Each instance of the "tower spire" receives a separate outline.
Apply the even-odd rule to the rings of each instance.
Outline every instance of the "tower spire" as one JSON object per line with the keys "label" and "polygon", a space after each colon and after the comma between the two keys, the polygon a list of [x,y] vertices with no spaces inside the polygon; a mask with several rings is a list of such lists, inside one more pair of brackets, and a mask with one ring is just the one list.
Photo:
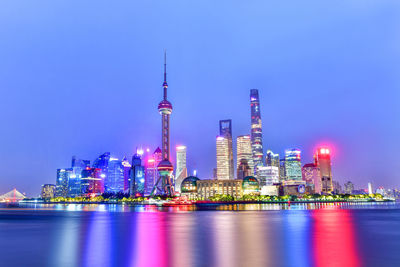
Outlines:
{"label": "tower spire", "polygon": [[167,65],[166,60],[167,59],[166,48],[164,51],[164,80],[163,84],[164,92],[164,100],[168,99],[167,98],[167,90],[168,86],[167,82],[167,78],[166,65]]}

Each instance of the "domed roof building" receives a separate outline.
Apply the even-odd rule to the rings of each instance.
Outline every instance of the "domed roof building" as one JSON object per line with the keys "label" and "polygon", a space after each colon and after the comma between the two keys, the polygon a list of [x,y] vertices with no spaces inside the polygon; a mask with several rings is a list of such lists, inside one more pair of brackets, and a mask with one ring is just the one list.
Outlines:
{"label": "domed roof building", "polygon": [[200,179],[196,177],[192,176],[189,176],[184,179],[181,184],[181,194],[182,196],[186,196],[190,199],[192,199],[196,197],[197,195],[197,181],[201,180]]}
{"label": "domed roof building", "polygon": [[252,176],[248,176],[244,178],[243,179],[242,186],[244,195],[245,194],[260,194],[260,188],[258,180],[254,177]]}

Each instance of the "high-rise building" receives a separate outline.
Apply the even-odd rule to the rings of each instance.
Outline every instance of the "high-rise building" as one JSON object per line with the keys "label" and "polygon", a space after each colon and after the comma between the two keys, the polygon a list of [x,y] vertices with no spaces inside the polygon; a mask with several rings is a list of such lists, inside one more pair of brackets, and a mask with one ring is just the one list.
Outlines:
{"label": "high-rise building", "polygon": [[372,184],[369,182],[368,185],[368,194],[373,194]]}
{"label": "high-rise building", "polygon": [[344,186],[344,193],[347,194],[353,194],[354,188],[354,184],[350,181],[349,181],[345,183]]}
{"label": "high-rise building", "polygon": [[280,181],[285,181],[286,179],[285,161],[285,159],[284,158],[279,160],[279,175]]}
{"label": "high-rise building", "polygon": [[314,192],[318,194],[321,194],[322,190],[321,177],[320,169],[313,163],[308,163],[310,164],[305,164],[302,168],[302,177],[303,179],[306,183],[306,185],[314,187]]}
{"label": "high-rise building", "polygon": [[72,174],[72,169],[70,168],[66,169],[57,169],[56,191],[56,197],[67,197],[68,195],[68,183],[69,179]]}
{"label": "high-rise building", "polygon": [[104,179],[105,175],[102,170],[103,169],[97,168],[93,168],[87,167],[86,169],[82,171],[81,186],[81,195],[88,196],[96,196],[100,195],[105,192],[104,191]]}
{"label": "high-rise building", "polygon": [[124,179],[123,192],[128,194],[129,190],[130,177],[131,167],[132,167],[129,161],[125,156],[122,161],[123,171],[123,181]]}
{"label": "high-rise building", "polygon": [[259,94],[257,89],[251,89],[250,92],[251,119],[251,133],[252,153],[254,166],[263,166],[263,155],[262,132],[262,128],[260,108]]}
{"label": "high-rise building", "polygon": [[176,149],[176,163],[175,184],[175,191],[180,192],[181,188],[181,184],[183,180],[187,177],[188,177],[186,162],[186,146],[177,146]]}
{"label": "high-rise building", "polygon": [[334,194],[342,194],[343,192],[342,187],[339,182],[340,181],[332,181],[333,186],[333,190]]}
{"label": "high-rise building", "polygon": [[81,192],[81,184],[82,172],[86,167],[90,167],[90,161],[88,160],[82,160],[78,158],[75,156],[72,157],[72,162],[71,166],[72,168],[72,172],[69,178],[68,185],[68,196],[71,197],[75,197],[80,196]]}
{"label": "high-rise building", "polygon": [[230,169],[231,164],[229,163],[231,163],[229,155],[229,139],[225,137],[221,136],[217,136],[216,141],[216,149],[217,171],[217,179],[223,180],[227,180],[231,178],[230,173],[231,167]]}
{"label": "high-rise building", "polygon": [[44,184],[43,186],[42,184],[41,197],[43,199],[47,199],[54,198],[55,196],[56,190],[56,186],[53,184]]}
{"label": "high-rise building", "polygon": [[243,135],[237,137],[237,169],[238,167],[237,174],[238,172],[237,178],[240,179],[244,178],[245,176],[241,178],[239,178],[239,166],[243,159],[244,160],[246,161],[248,166],[251,170],[251,174],[249,175],[254,175],[254,165],[252,156],[251,141],[250,135]]}
{"label": "high-rise building", "polygon": [[298,149],[287,149],[289,150],[285,150],[285,172],[286,180],[302,180],[301,161],[301,151]]}
{"label": "high-rise building", "polygon": [[136,197],[137,196],[144,196],[145,190],[145,170],[141,163],[141,156],[137,153],[133,156],[132,161],[131,177],[130,182],[130,191],[129,189],[130,196]]}
{"label": "high-rise building", "polygon": [[271,186],[275,185],[279,183],[279,168],[275,166],[258,166],[257,169],[257,175],[259,183],[261,188],[264,186]]}
{"label": "high-rise building", "polygon": [[218,136],[221,136],[225,138],[227,142],[227,148],[226,152],[229,159],[228,165],[229,169],[229,177],[230,179],[234,179],[234,166],[233,155],[232,136],[232,122],[229,118],[228,120],[220,120],[219,123],[219,129],[220,135]]}
{"label": "high-rise building", "polygon": [[114,193],[124,192],[124,167],[121,160],[111,157],[109,159],[106,177],[105,192]]}
{"label": "high-rise building", "polygon": [[111,182],[108,176],[108,165],[110,158],[110,152],[105,152],[105,153],[99,156],[93,163],[93,167],[94,169],[98,169],[100,170],[100,174],[97,173],[98,171],[93,172],[100,177],[96,177],[96,178],[100,178],[104,181],[102,181],[102,187],[103,185],[105,191],[109,191],[108,190],[109,185]]}
{"label": "high-rise building", "polygon": [[[164,71],[163,94],[163,100],[159,103],[158,108],[159,113],[162,115],[162,160],[157,167],[157,169],[161,177],[162,186],[160,190],[164,195],[171,196],[174,194],[174,189],[172,183],[171,176],[173,172],[173,166],[170,160],[170,116],[172,112],[172,105],[167,99],[167,92],[168,86],[167,82],[166,61],[166,52],[164,58]],[[158,185],[158,182],[156,182],[156,186],[152,189],[152,194]]]}
{"label": "high-rise building", "polygon": [[252,176],[253,174],[253,172],[252,168],[249,167],[248,162],[246,159],[242,158],[237,168],[237,179],[243,179],[248,176]]}
{"label": "high-rise building", "polygon": [[276,154],[271,151],[272,150],[267,150],[266,157],[266,166],[271,166],[278,167],[278,169],[280,165],[280,161],[279,154]]}
{"label": "high-rise building", "polygon": [[331,167],[331,159],[330,150],[327,148],[323,147],[318,149],[317,150],[314,156],[315,164],[319,167],[321,172],[322,188],[322,192],[327,193],[331,193],[333,190],[332,176]]}
{"label": "high-rise building", "polygon": [[[161,148],[157,147],[153,154],[145,158],[145,164],[144,162],[145,168],[145,194],[147,195],[151,194],[151,192],[154,187],[156,182],[158,181],[159,175],[157,168],[158,164],[162,161],[162,153]],[[156,193],[160,193],[162,192],[158,192]]]}

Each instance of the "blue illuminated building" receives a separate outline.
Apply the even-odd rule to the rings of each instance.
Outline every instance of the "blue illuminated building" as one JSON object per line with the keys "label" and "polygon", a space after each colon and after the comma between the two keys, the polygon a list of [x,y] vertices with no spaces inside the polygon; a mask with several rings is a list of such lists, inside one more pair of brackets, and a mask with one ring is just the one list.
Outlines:
{"label": "blue illuminated building", "polygon": [[144,194],[144,190],[145,176],[144,167],[141,163],[141,159],[140,155],[136,153],[133,157],[132,160],[131,178],[130,181],[130,191],[129,189],[130,196],[137,196],[139,193],[142,197]]}
{"label": "blue illuminated building", "polygon": [[81,195],[81,185],[82,171],[86,169],[88,167],[90,167],[90,161],[88,160],[82,160],[74,156],[72,158],[72,162],[71,167],[72,165],[72,172],[70,176],[69,174],[68,185],[68,197],[76,197]]}
{"label": "blue illuminated building", "polygon": [[72,169],[70,168],[68,169],[57,169],[56,189],[56,197],[67,197],[68,195],[68,182],[70,177],[72,173]]}
{"label": "blue illuminated building", "polygon": [[118,158],[113,158],[111,157],[108,163],[108,171],[105,178],[105,192],[114,193],[123,192],[124,190],[124,167],[121,160],[116,159]]}

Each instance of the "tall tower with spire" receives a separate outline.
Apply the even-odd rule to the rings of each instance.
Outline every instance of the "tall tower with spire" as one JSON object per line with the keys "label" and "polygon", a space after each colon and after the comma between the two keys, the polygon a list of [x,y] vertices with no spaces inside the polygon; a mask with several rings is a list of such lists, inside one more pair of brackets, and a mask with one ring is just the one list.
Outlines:
{"label": "tall tower with spire", "polygon": [[173,172],[173,166],[170,161],[170,116],[172,112],[172,105],[167,99],[167,92],[168,86],[167,82],[166,61],[166,52],[164,52],[164,71],[163,94],[163,99],[158,106],[158,110],[162,117],[162,160],[159,164],[157,168],[160,174],[160,177],[156,183],[152,191],[151,195],[153,194],[155,189],[159,186],[160,180],[161,178],[162,188],[158,190],[163,194],[168,196],[172,196],[174,192],[173,186],[172,185],[171,176]]}

